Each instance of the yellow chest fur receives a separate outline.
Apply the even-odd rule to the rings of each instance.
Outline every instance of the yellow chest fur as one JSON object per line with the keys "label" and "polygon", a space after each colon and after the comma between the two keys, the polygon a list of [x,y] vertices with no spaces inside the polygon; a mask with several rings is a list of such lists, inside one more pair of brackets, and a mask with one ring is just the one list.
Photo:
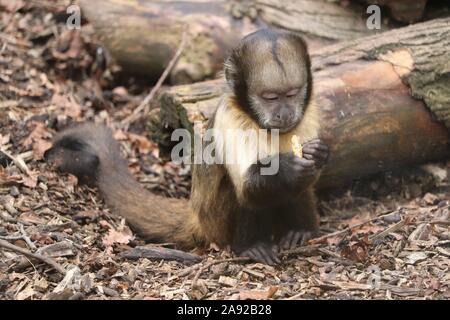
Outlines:
{"label": "yellow chest fur", "polygon": [[[231,97],[225,97],[219,106],[215,117],[214,128],[222,138],[215,141],[218,155],[222,158],[229,174],[238,192],[242,185],[244,176],[248,168],[262,158],[280,153],[285,153],[292,152],[292,145],[291,140],[293,135],[297,135],[301,144],[318,137],[320,115],[317,106],[312,102],[308,105],[300,123],[292,131],[278,135],[278,145],[272,138],[271,133],[259,128],[258,124],[249,117],[234,101]],[[242,130],[247,133],[242,135]]]}
{"label": "yellow chest fur", "polygon": [[[289,132],[283,134],[279,134],[279,147],[275,150],[271,150],[271,135],[269,131],[266,138],[260,136],[265,132],[259,128],[258,124],[254,121],[234,102],[232,98],[227,98],[222,102],[217,111],[215,119],[215,129],[222,133],[241,130],[248,131],[250,130],[255,132],[257,137],[258,142],[258,146],[251,146],[247,145],[245,140],[235,141],[237,146],[242,145],[241,151],[248,154],[254,152],[255,147],[267,150],[269,155],[277,153],[292,152],[292,146],[291,140],[294,135],[298,136],[301,144],[302,144],[312,139],[317,138],[318,134],[320,117],[319,111],[314,102],[310,102],[306,110],[302,120],[294,129]],[[229,135],[228,138],[238,139],[241,137]]]}

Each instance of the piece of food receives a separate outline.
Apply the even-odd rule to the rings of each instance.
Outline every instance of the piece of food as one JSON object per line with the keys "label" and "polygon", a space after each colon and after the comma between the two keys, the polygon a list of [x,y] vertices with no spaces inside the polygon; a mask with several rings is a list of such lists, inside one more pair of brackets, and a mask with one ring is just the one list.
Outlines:
{"label": "piece of food", "polygon": [[303,148],[300,142],[300,140],[298,136],[297,135],[293,135],[291,139],[291,141],[293,152],[295,155],[301,158],[303,157]]}

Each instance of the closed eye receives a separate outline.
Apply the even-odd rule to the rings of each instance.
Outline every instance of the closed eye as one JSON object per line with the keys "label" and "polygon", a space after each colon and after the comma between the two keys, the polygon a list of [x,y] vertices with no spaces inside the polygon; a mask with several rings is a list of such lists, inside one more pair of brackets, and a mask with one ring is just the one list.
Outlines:
{"label": "closed eye", "polygon": [[286,97],[290,98],[291,97],[295,97],[300,91],[300,89],[298,88],[294,88],[296,89],[293,89],[286,93]]}
{"label": "closed eye", "polygon": [[274,93],[265,93],[262,95],[263,99],[271,101],[277,100],[278,99],[278,95]]}

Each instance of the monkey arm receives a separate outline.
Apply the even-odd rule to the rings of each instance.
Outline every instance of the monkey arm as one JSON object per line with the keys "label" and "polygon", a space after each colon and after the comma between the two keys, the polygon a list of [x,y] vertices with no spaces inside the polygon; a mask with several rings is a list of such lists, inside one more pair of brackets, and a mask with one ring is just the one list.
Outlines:
{"label": "monkey arm", "polygon": [[[314,161],[298,157],[291,153],[281,153],[252,165],[248,168],[243,181],[242,190],[242,197],[250,203],[256,206],[262,206],[273,205],[279,203],[283,203],[297,195],[312,185],[316,181],[319,172],[314,165]],[[279,164],[278,170],[275,174],[269,175],[262,174],[262,169],[267,167],[266,163],[272,163],[277,160]]]}

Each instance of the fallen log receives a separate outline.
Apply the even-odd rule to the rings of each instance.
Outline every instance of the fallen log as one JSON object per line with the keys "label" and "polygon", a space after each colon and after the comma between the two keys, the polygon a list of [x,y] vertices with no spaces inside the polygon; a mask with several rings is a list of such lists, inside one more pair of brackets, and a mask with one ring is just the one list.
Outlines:
{"label": "fallen log", "polygon": [[[444,158],[449,156],[450,100],[450,18],[413,25],[368,38],[363,42],[355,40],[326,47],[311,53],[314,76],[315,97],[324,114],[322,136],[331,147],[331,156],[319,183],[321,187],[333,187],[373,173]],[[170,135],[175,128],[186,128],[191,130],[194,121],[206,121],[213,114],[225,85],[222,79],[196,84],[174,87],[162,95],[157,121],[150,121],[150,129],[163,150],[171,148]]]}
{"label": "fallen log", "polygon": [[179,1],[173,0],[158,1],[144,0],[138,1],[116,0],[81,0],[82,12],[93,25],[97,35],[125,72],[146,77],[149,81],[157,80],[178,48],[185,31],[188,43],[170,75],[171,84],[190,83],[211,77],[221,70],[223,61],[227,51],[243,36],[263,26],[274,26],[301,33],[307,37],[311,47],[317,47],[337,40],[352,39],[368,35],[378,30],[371,31],[366,26],[363,7],[356,5],[344,7],[326,0],[259,0],[245,1],[223,0],[214,1],[202,0]]}

